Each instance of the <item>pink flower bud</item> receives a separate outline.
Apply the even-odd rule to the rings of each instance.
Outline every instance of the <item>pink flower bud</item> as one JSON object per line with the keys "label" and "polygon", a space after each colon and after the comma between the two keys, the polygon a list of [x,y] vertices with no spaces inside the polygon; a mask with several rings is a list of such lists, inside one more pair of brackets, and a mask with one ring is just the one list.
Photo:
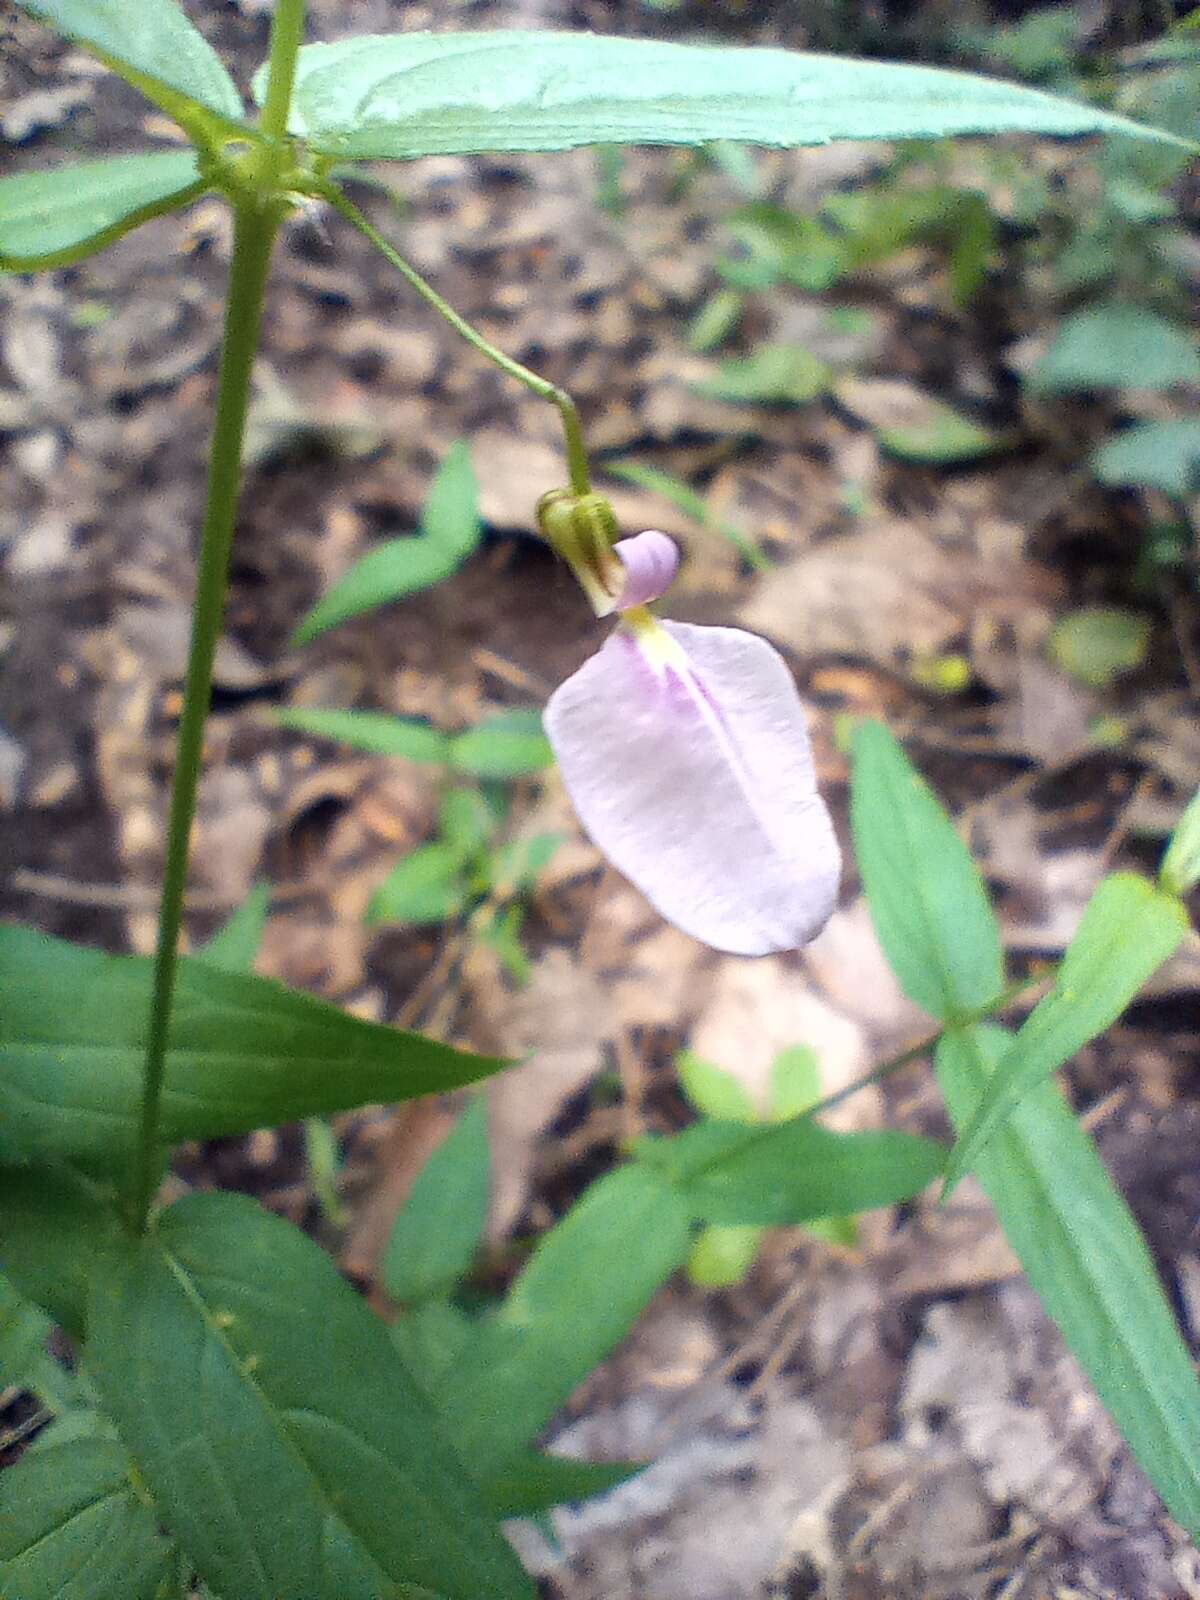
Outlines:
{"label": "pink flower bud", "polygon": [[633,537],[619,541],[613,547],[625,570],[625,585],[616,598],[616,609],[621,610],[646,604],[659,598],[673,582],[679,568],[679,552],[674,540],[659,530],[647,530]]}
{"label": "pink flower bud", "polygon": [[828,812],[818,794],[805,717],[793,680],[781,657],[765,640],[741,630],[659,622],[644,614],[617,628],[600,650],[554,693],[545,709],[545,727],[582,825],[597,845],[669,921],[703,942],[730,953],[757,955],[798,948],[816,937],[836,906],[841,856]]}

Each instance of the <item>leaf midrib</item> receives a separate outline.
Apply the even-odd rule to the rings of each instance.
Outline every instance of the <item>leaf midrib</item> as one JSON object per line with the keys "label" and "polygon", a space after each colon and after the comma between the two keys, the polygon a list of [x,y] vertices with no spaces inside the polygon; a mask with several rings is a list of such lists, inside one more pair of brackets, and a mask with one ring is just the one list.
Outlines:
{"label": "leaf midrib", "polygon": [[[341,1517],[333,1501],[326,1497],[321,1482],[285,1427],[281,1413],[265,1389],[245,1368],[244,1361],[217,1321],[185,1266],[159,1237],[154,1244],[186,1299],[196,1309],[209,1336],[224,1353],[237,1376],[238,1382],[257,1397],[267,1412],[273,1430],[285,1451],[300,1467],[314,1489],[317,1502],[357,1544],[357,1537]],[[325,1595],[327,1571],[324,1539],[317,1542],[321,1582],[319,1593]],[[250,1545],[266,1586],[269,1591],[268,1573],[262,1566],[256,1543]]]}
{"label": "leaf midrib", "polygon": [[[1035,1151],[1025,1140],[1018,1121],[1010,1117],[1001,1137],[1015,1145],[1016,1157],[1007,1157],[1022,1166],[1044,1198],[1057,1226],[1081,1269],[1100,1311],[1104,1326],[1115,1343],[1126,1352],[1141,1380],[1143,1390],[1165,1435],[1171,1438],[1173,1452],[1178,1462],[1186,1464],[1194,1459],[1193,1452],[1196,1440],[1182,1440],[1176,1435],[1182,1420],[1155,1398],[1156,1390],[1151,1380],[1155,1369],[1141,1353],[1122,1338],[1123,1325],[1118,1308],[1111,1308],[1107,1295],[1101,1292],[1090,1263],[1076,1250],[1067,1212],[1062,1204],[1056,1174],[1047,1175]],[[986,1085],[995,1072],[988,1070],[972,1028],[962,1032],[976,1062],[980,1081]],[[1161,1287],[1147,1256],[1157,1296],[1165,1300]],[[1200,1494],[1200,1478],[1192,1472],[1193,1495]],[[1069,1348],[1073,1342],[1060,1326],[1060,1332]],[[999,1150],[993,1147],[993,1156],[999,1165]],[[1002,1175],[997,1174],[997,1186],[1003,1188]],[[1096,1384],[1094,1376],[1089,1372],[1089,1381]]]}

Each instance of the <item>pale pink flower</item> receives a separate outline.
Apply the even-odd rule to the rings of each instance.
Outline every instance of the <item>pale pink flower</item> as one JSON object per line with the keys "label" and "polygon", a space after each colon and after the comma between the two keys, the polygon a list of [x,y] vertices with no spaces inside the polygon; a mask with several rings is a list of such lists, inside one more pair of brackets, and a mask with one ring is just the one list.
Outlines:
{"label": "pale pink flower", "polygon": [[573,803],[590,838],[668,920],[704,943],[728,952],[755,956],[804,946],[822,929],[836,905],[841,856],[828,812],[818,793],[805,717],[794,682],[780,655],[764,640],[741,630],[656,621],[647,611],[634,611],[594,655],[551,696],[544,723]]}
{"label": "pale pink flower", "polygon": [[615,598],[615,609],[624,610],[645,605],[661,597],[673,582],[679,568],[679,552],[674,540],[659,530],[649,530],[617,542],[613,548],[624,569],[624,586]]}

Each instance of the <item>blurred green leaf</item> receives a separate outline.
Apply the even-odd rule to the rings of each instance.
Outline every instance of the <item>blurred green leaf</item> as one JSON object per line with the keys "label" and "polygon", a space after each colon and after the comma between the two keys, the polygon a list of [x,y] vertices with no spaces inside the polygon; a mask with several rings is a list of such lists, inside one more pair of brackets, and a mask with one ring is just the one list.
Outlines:
{"label": "blurred green leaf", "polygon": [[495,1475],[485,1492],[491,1512],[499,1518],[526,1517],[560,1504],[581,1501],[607,1492],[642,1472],[648,1463],[628,1462],[591,1462],[530,1451],[516,1457]]}
{"label": "blurred green leaf", "polygon": [[723,173],[744,195],[753,196],[759,188],[759,177],[756,152],[744,144],[721,139],[713,142],[705,148],[705,153],[715,167]]}
{"label": "blurred green leaf", "polygon": [[1185,809],[1173,832],[1161,865],[1159,875],[1160,883],[1166,894],[1186,895],[1200,879],[1200,791],[1199,789]]}
{"label": "blurred green leaf", "polygon": [[547,832],[511,841],[500,848],[495,854],[492,865],[492,882],[495,893],[506,896],[526,894],[534,888],[540,875],[565,839],[564,834]]}
{"label": "blurred green leaf", "polygon": [[735,289],[723,289],[710,296],[693,318],[688,331],[688,347],[697,352],[706,352],[720,346],[735,329],[742,315],[745,298]]}
{"label": "blurred green leaf", "polygon": [[112,1192],[104,1185],[68,1168],[48,1165],[0,1168],[0,1267],[20,1294],[46,1312],[76,1340],[83,1336],[87,1290],[96,1266],[117,1238],[119,1225]]}
{"label": "blurred green leaf", "polygon": [[225,971],[250,973],[260,950],[268,915],[271,891],[269,883],[259,881],[254,885],[242,905],[234,911],[223,926],[195,954],[195,959]]}
{"label": "blurred green leaf", "polygon": [[979,425],[944,402],[904,379],[848,377],[838,380],[833,391],[838,402],[871,427],[885,449],[902,459],[946,465],[974,459],[1006,447],[1006,436]]}
{"label": "blurred green leaf", "polygon": [[17,174],[0,179],[0,269],[24,273],[67,265],[103,248],[149,218],[185,204],[204,191],[196,155],[192,150],[171,150],[60,165],[50,170]]}
{"label": "blurred green leaf", "polygon": [[1143,486],[1157,489],[1181,501],[1200,485],[1200,421],[1188,417],[1172,421],[1145,423],[1128,428],[1113,437],[1092,456],[1092,466],[1101,482],[1116,486]]}
{"label": "blurred green leaf", "polygon": [[1000,994],[1004,983],[1003,949],[983,882],[967,850],[930,788],[911,766],[897,742],[881,724],[866,721],[854,730],[851,817],[856,850],[872,920],[888,961],[909,998],[934,1017],[946,1020],[982,1011]]}
{"label": "blurred green leaf", "polygon": [[707,1225],[697,1236],[687,1260],[687,1273],[690,1281],[698,1287],[713,1289],[730,1287],[741,1282],[754,1264],[765,1230],[757,1225]]}
{"label": "blurred green leaf", "polygon": [[1072,65],[1077,47],[1081,40],[1083,25],[1074,4],[1054,4],[1033,10],[1018,22],[988,30],[985,39],[981,41],[981,51],[991,66],[1013,71],[1017,76],[1039,81],[1059,79]]}
{"label": "blurred green leaf", "polygon": [[[40,1365],[51,1323],[45,1312],[24,1297],[4,1275],[0,1273],[0,1392],[14,1386],[27,1386],[30,1382],[30,1374]],[[0,1247],[3,1243],[4,1229],[0,1223]],[[3,1182],[0,1178],[0,1195],[3,1195]]]}
{"label": "blurred green leaf", "polygon": [[57,1372],[64,1381],[67,1398],[53,1403],[60,1413],[27,1445],[25,1454],[46,1449],[57,1449],[62,1445],[79,1440],[103,1439],[113,1443],[119,1442],[114,1424],[99,1409],[95,1401],[93,1387],[78,1368],[71,1372],[55,1363]]}
{"label": "blurred green leaf", "polygon": [[684,1048],[675,1055],[675,1066],[681,1089],[692,1106],[704,1116],[722,1121],[752,1123],[758,1119],[752,1096],[731,1072],[698,1056],[690,1050]]}
{"label": "blurred green leaf", "polygon": [[188,105],[203,107],[227,122],[240,123],[245,115],[241,96],[219,57],[174,0],[139,0],[135,9],[114,0],[17,0],[24,10],[93,53],[171,115],[186,122]]}
{"label": "blurred green leaf", "polygon": [[829,390],[832,380],[832,368],[802,347],[792,344],[761,344],[748,357],[727,359],[721,363],[717,373],[713,378],[695,386],[698,392],[723,400],[737,403],[804,404],[816,399]]}
{"label": "blurred green leaf", "polygon": [[[834,138],[912,138],[999,131],[1074,134],[1107,130],[1155,136],[1097,109],[989,78],[959,72],[783,51],[687,45],[572,32],[462,32],[359,36],[305,47],[300,53],[290,129],[336,157],[368,159],[493,151],[566,149],[588,144],[707,144],[719,139],[779,146],[823,144]],[[264,75],[255,78],[255,94],[263,94]]]}
{"label": "blurred green leaf", "polygon": [[702,527],[718,533],[732,543],[755,570],[770,570],[771,562],[741,531],[727,521],[712,514],[704,498],[679,478],[648,465],[627,460],[605,462],[604,470],[611,475],[660,495],[685,515]]}
{"label": "blurred green leaf", "polygon": [[443,1400],[448,1427],[462,1457],[483,1480],[490,1481],[527,1446],[584,1377],[617,1346],[657,1290],[686,1259],[690,1242],[689,1220],[681,1197],[656,1173],[639,1163],[620,1167],[591,1185],[563,1219],[545,1234],[500,1308],[482,1324]]}
{"label": "blurred green leaf", "polygon": [[18,1600],[161,1600],[173,1547],[159,1533],[153,1511],[131,1480],[129,1456],[119,1443],[101,1438],[82,1438],[29,1451],[4,1473],[5,1516],[0,1519],[0,1593]]}
{"label": "blurred green leaf", "polygon": [[396,1302],[412,1303],[446,1294],[469,1270],[480,1242],[487,1215],[490,1184],[486,1100],[477,1096],[424,1166],[394,1224],[383,1256],[382,1275],[387,1294]]}
{"label": "blurred green leaf", "polygon": [[1105,686],[1143,663],[1152,628],[1148,617],[1121,608],[1096,606],[1081,608],[1061,618],[1052,631],[1048,644],[1050,656],[1062,669],[1083,683],[1095,686]]}
{"label": "blurred green leaf", "polygon": [[780,1121],[805,1114],[821,1097],[820,1065],[816,1052],[808,1045],[798,1045],[784,1049],[777,1054],[770,1069],[769,1092],[770,1115],[772,1120]]}
{"label": "blurred green leaf", "polygon": [[459,771],[483,778],[509,780],[539,772],[553,764],[553,753],[542,731],[541,712],[535,709],[517,708],[496,713],[472,728],[452,739],[449,758],[451,765]]}
{"label": "blurred green leaf", "polygon": [[532,1589],[440,1431],[434,1415],[392,1347],[386,1329],[312,1240],[243,1196],[196,1193],[166,1209],[147,1238],[131,1241],[96,1286],[89,1314],[89,1360],[102,1397],[163,1517],[213,1590],[245,1600],[343,1600],[413,1587],[455,1600],[532,1596]]}
{"label": "blurred green leaf", "polygon": [[332,1228],[345,1228],[351,1218],[338,1192],[341,1163],[338,1141],[328,1122],[318,1117],[309,1117],[303,1123],[305,1158],[308,1180],[322,1216]]}
{"label": "blurred green leaf", "polygon": [[895,426],[877,429],[879,441],[887,452],[901,459],[924,463],[947,464],[977,459],[1005,448],[1007,443],[1005,436],[992,429],[980,425],[947,404],[929,396],[924,396],[923,415]]}
{"label": "blurred green leaf", "polygon": [[434,480],[423,509],[420,531],[416,535],[390,540],[363,557],[307,615],[292,636],[292,646],[302,645],[335,625],[403,597],[424,590],[452,575],[477,548],[481,534],[478,506],[478,486],[465,441],[459,440],[450,448]]}
{"label": "blurred green leaf", "polygon": [[625,153],[619,146],[611,145],[596,146],[596,205],[613,216],[620,216],[626,208],[626,200],[622,190],[621,181],[625,166]]}
{"label": "blurred green leaf", "polygon": [[910,662],[910,673],[913,680],[923,688],[940,695],[960,694],[970,685],[973,673],[970,660],[966,656],[956,653],[949,654],[915,655]]}
{"label": "blurred green leaf", "polygon": [[521,935],[524,919],[524,907],[517,902],[501,908],[489,919],[485,919],[476,931],[479,940],[494,951],[507,971],[518,985],[525,985],[529,980],[532,968],[529,957],[521,942]]}
{"label": "blurred green leaf", "polygon": [[953,1151],[946,1173],[946,1191],[960,1179],[1022,1098],[1086,1044],[1112,1024],[1158,967],[1172,955],[1189,927],[1187,913],[1178,900],[1136,875],[1120,872],[1102,880],[1085,909],[1080,925],[1065,953],[1054,986],[1026,1020],[984,1090],[973,1119]]}
{"label": "blurred green leaf", "polygon": [[477,1332],[477,1325],[459,1306],[446,1299],[426,1299],[403,1308],[388,1330],[394,1347],[438,1413],[444,1410],[444,1395],[453,1387],[458,1369],[463,1363]]}
{"label": "blurred green leaf", "polygon": [[484,848],[495,829],[497,820],[483,795],[475,788],[453,788],[444,795],[439,811],[438,831],[442,841],[458,854],[461,861],[465,862],[477,856]]}
{"label": "blurred green leaf", "polygon": [[1116,178],[1109,181],[1104,189],[1107,202],[1125,220],[1137,226],[1164,221],[1175,215],[1176,208],[1171,196],[1132,180]]}
{"label": "blurred green leaf", "polygon": [[470,889],[463,875],[462,857],[457,849],[439,841],[419,847],[401,859],[371,898],[366,917],[368,924],[404,923],[418,925],[441,923],[460,914],[470,902]]}
{"label": "blurred green leaf", "polygon": [[676,1136],[640,1139],[635,1149],[636,1159],[673,1182],[692,1219],[709,1223],[766,1226],[794,1225],[819,1217],[868,1210],[912,1197],[942,1172],[946,1151],[931,1140],[891,1131],[852,1134],[831,1132],[805,1116],[755,1127],[706,1119]]}
{"label": "blurred green leaf", "polygon": [[1156,389],[1200,381],[1200,359],[1190,332],[1141,306],[1114,302],[1082,308],[1064,320],[1053,343],[1029,375],[1029,387],[1040,393],[1057,393],[1107,388]]}
{"label": "blurred green leaf", "polygon": [[859,1248],[859,1230],[854,1216],[831,1216],[811,1219],[802,1226],[806,1234],[836,1247],[853,1250]]}
{"label": "blurred green leaf", "polygon": [[[1200,1534],[1200,1388],[1190,1354],[1179,1335],[1142,1236],[1085,1133],[1075,1121],[1056,1084],[1037,1082],[975,1161],[975,1170],[1031,1283],[1168,1508],[1194,1539]],[[997,1027],[980,1026],[943,1035],[934,1062],[950,1114],[960,1135],[976,1123],[990,1083],[996,1082],[1016,1044],[1011,1035]]]}
{"label": "blurred green leaf", "polygon": [[320,708],[287,707],[276,710],[275,719],[283,727],[320,738],[342,743],[367,753],[398,757],[423,764],[440,764],[448,761],[450,744],[449,737],[424,721],[371,712]]}
{"label": "blurred green leaf", "polygon": [[846,276],[887,259],[916,242],[931,242],[947,250],[950,285],[956,304],[967,304],[979,287],[995,244],[995,222],[985,196],[941,184],[902,187],[891,180],[871,186],[835,192],[825,200],[821,213],[842,230],[838,243]]}
{"label": "blurred green leaf", "polygon": [[846,253],[838,239],[817,220],[772,204],[761,202],[743,208],[727,220],[726,227],[747,255],[744,259],[733,258],[720,263],[718,269],[727,281],[744,290],[764,290],[784,279],[810,292],[824,292],[843,274]]}
{"label": "blurred green leaf", "polygon": [[[186,956],[179,964],[162,1103],[162,1137],[165,1143],[232,1134],[303,1117],[456,1088],[497,1070],[499,1062],[463,1053],[414,1034],[363,1021],[309,995],[290,990],[270,980],[222,972]],[[108,1163],[132,1149],[138,1123],[152,972],[149,958],[111,956],[77,947],[19,927],[0,927],[0,991],[6,996],[0,1024],[0,1160],[67,1158]]]}

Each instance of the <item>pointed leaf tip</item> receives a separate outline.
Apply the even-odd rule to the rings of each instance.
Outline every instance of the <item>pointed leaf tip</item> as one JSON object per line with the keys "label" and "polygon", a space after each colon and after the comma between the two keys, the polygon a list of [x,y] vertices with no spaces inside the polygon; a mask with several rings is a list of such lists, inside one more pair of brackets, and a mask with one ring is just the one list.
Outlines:
{"label": "pointed leaf tip", "polygon": [[704,943],[733,954],[760,955],[804,946],[819,933],[835,907],[842,863],[830,817],[818,793],[805,716],[793,681],[781,657],[765,640],[741,630],[666,622],[617,629],[597,654],[554,692],[544,722],[573,802],[590,837],[668,920]]}

